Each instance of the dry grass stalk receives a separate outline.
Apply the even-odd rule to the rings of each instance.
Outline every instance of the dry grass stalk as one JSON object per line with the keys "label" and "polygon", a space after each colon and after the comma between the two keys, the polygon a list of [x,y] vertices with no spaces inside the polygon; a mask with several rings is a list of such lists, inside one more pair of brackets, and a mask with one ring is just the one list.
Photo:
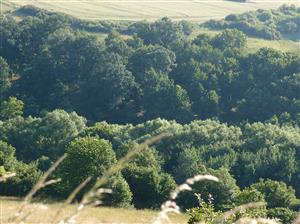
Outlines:
{"label": "dry grass stalk", "polygon": [[278,224],[275,220],[262,218],[253,219],[247,218],[243,218],[239,219],[236,223],[237,224]]}
{"label": "dry grass stalk", "polygon": [[163,133],[159,135],[151,138],[140,144],[136,146],[131,150],[122,158],[114,165],[107,170],[95,184],[89,193],[88,193],[84,196],[83,200],[89,200],[89,196],[98,188],[104,184],[106,183],[110,176],[122,170],[134,156],[144,149],[156,143],[161,140],[171,136],[172,135],[167,133]]}
{"label": "dry grass stalk", "polygon": [[[95,201],[91,201],[84,204],[82,203],[80,203],[75,212],[71,215],[65,218],[60,220],[58,223],[59,224],[66,224],[64,223],[71,224],[76,223],[76,219],[84,209],[85,209],[97,206],[102,204],[102,201],[100,200],[93,200]],[[95,199],[98,195],[98,198],[102,196],[102,194],[111,194],[112,192],[112,190],[111,189],[101,188],[97,190],[97,196],[95,193]]]}
{"label": "dry grass stalk", "polygon": [[79,192],[91,181],[92,177],[88,177],[79,185],[74,189],[65,201],[57,211],[55,215],[54,216],[52,223],[57,223],[59,217],[63,211],[64,208],[69,204],[71,204],[74,199]]}
{"label": "dry grass stalk", "polygon": [[160,224],[164,221],[170,221],[168,215],[168,213],[175,213],[180,214],[180,208],[176,203],[175,201],[180,193],[186,191],[192,191],[192,187],[190,187],[196,183],[196,182],[205,181],[205,180],[218,182],[219,181],[217,177],[210,175],[196,175],[195,177],[189,178],[182,184],[177,187],[170,195],[170,200],[167,201],[162,204],[161,209],[161,210],[158,215],[152,223],[153,224]]}
{"label": "dry grass stalk", "polygon": [[16,173],[8,173],[4,174],[4,175],[0,177],[0,182],[4,182],[8,179],[12,177],[16,176]]}
{"label": "dry grass stalk", "polygon": [[[22,223],[28,218],[32,211],[28,205],[31,201],[34,195],[41,189],[49,185],[56,183],[60,181],[60,179],[51,180],[47,181],[47,179],[52,173],[67,156],[67,154],[65,154],[59,158],[43,175],[38,181],[35,185],[30,191],[24,198],[23,202],[19,209],[12,218],[9,219],[9,222],[13,222],[14,224],[19,218],[19,222]],[[29,211],[25,212],[26,208]]]}
{"label": "dry grass stalk", "polygon": [[297,217],[295,221],[294,220],[293,224],[300,224],[300,212],[299,212]]}
{"label": "dry grass stalk", "polygon": [[96,182],[90,191],[85,194],[82,199],[76,211],[70,216],[64,219],[59,221],[59,224],[68,223],[74,223],[76,218],[83,210],[87,208],[96,206],[102,204],[101,198],[103,193],[112,193],[110,189],[99,188],[107,183],[108,179],[114,174],[120,171],[140,152],[144,149],[156,143],[161,140],[172,136],[171,134],[167,133],[163,133],[151,138],[136,146],[131,150],[122,158],[114,165],[109,168]]}
{"label": "dry grass stalk", "polygon": [[48,185],[55,183],[59,181],[58,179],[56,180],[51,180],[47,181],[47,179],[49,176],[59,165],[67,156],[67,154],[65,154],[59,158],[43,175],[36,184],[26,196],[25,195],[24,201],[28,203],[32,200],[33,196],[37,193],[36,192]]}
{"label": "dry grass stalk", "polygon": [[223,222],[229,219],[229,218],[237,213],[246,209],[253,208],[257,208],[261,207],[266,206],[266,203],[264,202],[253,202],[255,203],[250,203],[242,205],[239,206],[234,208],[229,211],[225,212],[222,216],[214,221],[215,224],[220,223],[225,223]]}

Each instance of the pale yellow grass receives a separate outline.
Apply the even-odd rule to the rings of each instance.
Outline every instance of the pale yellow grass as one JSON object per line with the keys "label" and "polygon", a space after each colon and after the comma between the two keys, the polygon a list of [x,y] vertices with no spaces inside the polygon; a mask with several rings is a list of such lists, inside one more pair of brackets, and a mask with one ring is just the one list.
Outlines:
{"label": "pale yellow grass", "polygon": [[[116,208],[99,207],[97,208],[90,208],[84,211],[77,219],[77,223],[82,223],[86,224],[93,223],[151,223],[157,214],[157,211],[145,210],[126,209]],[[31,224],[40,223],[50,223],[54,216],[56,212],[60,207],[60,203],[52,203],[47,205],[48,209],[45,210],[44,206],[36,206],[35,211],[28,219],[26,223],[33,223]],[[0,224],[7,224],[7,219],[11,216],[16,212],[19,207],[21,202],[16,200],[9,200],[5,198],[0,199]],[[185,215],[172,215],[171,213],[170,218],[172,223],[187,223],[188,217]],[[65,217],[71,214],[77,208],[76,205],[70,205],[66,206],[61,215],[61,218]]]}
{"label": "pale yellow grass", "polygon": [[265,47],[273,48],[273,49],[285,52],[292,52],[300,54],[300,43],[299,41],[285,40],[287,39],[281,40],[267,40],[255,38],[248,38],[248,47],[251,52],[255,51],[260,48]]}
{"label": "pale yellow grass", "polygon": [[154,20],[166,16],[176,20],[190,20],[200,22],[206,21],[210,19],[220,19],[231,13],[240,13],[261,8],[264,9],[275,9],[284,3],[289,4],[298,4],[298,0],[288,0],[284,1],[280,0],[275,0],[271,1],[267,0],[252,0],[248,3],[240,3],[222,0],[0,0],[1,1],[14,4],[20,6],[30,4],[41,8],[66,13],[79,18],[93,20],[143,20],[141,19]]}
{"label": "pale yellow grass", "polygon": [[0,0],[0,14],[1,14],[7,11],[11,10],[15,8],[15,5],[13,3],[5,1],[6,0]]}

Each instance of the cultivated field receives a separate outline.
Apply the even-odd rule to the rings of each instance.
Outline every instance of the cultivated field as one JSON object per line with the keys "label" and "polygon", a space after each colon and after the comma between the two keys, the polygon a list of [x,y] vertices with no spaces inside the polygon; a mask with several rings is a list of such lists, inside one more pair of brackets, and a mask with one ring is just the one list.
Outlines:
{"label": "cultivated field", "polygon": [[[147,210],[124,209],[114,208],[104,208],[91,208],[84,211],[77,219],[78,223],[139,223],[151,223],[156,216],[158,212]],[[51,223],[52,220],[56,212],[60,207],[60,204],[57,203],[47,204],[47,207],[41,204],[33,204],[34,208],[34,213],[30,216],[26,222],[31,224],[38,223]],[[8,218],[12,216],[16,212],[20,205],[20,201],[3,199],[0,198],[0,223],[4,224],[8,223]],[[187,216],[183,215],[170,215],[172,223],[186,223],[188,218]],[[73,213],[76,208],[75,204],[66,207],[63,211],[61,218],[65,217]]]}
{"label": "cultivated field", "polygon": [[298,0],[288,0],[284,1],[280,0],[252,0],[247,3],[240,3],[223,0],[0,0],[6,6],[2,8],[7,9],[7,4],[14,4],[17,6],[29,4],[37,6],[46,9],[62,12],[84,19],[94,20],[98,19],[105,20],[143,20],[141,19],[154,20],[166,16],[176,20],[182,20],[182,19],[200,22],[206,21],[210,19],[219,19],[231,13],[240,13],[251,10],[262,9],[275,9],[284,3],[289,4],[298,4]]}

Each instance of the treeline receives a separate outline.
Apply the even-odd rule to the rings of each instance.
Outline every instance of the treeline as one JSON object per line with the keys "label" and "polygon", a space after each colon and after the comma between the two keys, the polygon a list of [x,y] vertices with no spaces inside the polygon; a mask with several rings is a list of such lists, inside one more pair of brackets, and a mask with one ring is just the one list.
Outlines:
{"label": "treeline", "polygon": [[[144,150],[120,172],[111,178],[107,186],[113,189],[113,194],[105,199],[105,205],[124,206],[129,206],[133,205],[137,208],[158,208],[162,202],[168,199],[170,191],[174,189],[175,185],[196,174],[211,174],[216,176],[220,179],[219,183],[204,182],[194,185],[194,192],[201,193],[203,199],[207,201],[209,194],[213,195],[215,208],[222,211],[251,201],[267,201],[267,213],[277,217],[283,214],[284,220],[290,220],[282,223],[290,223],[300,205],[299,197],[300,171],[300,128],[287,123],[280,125],[274,120],[263,123],[246,124],[235,126],[213,120],[194,121],[189,124],[182,125],[174,121],[157,119],[136,125],[118,125],[101,122],[88,126],[85,118],[78,116],[75,112],[69,113],[62,110],[47,112],[41,117],[22,117],[22,102],[14,98],[10,98],[1,108],[2,118],[0,125],[0,164],[7,171],[16,172],[18,175],[0,184],[0,194],[22,196],[30,189],[44,171],[63,153],[68,153],[68,157],[53,174],[53,178],[62,178],[61,182],[43,190],[39,197],[64,198],[79,184],[89,176],[93,177],[93,181],[137,144],[152,136],[167,132],[172,134],[172,136]],[[190,192],[182,195],[178,200],[178,204],[185,208],[190,208],[197,205],[197,198]],[[14,111],[14,115],[3,119],[3,113],[8,110]]]}
{"label": "treeline", "polygon": [[132,25],[132,30],[137,31],[129,38],[125,38],[116,32],[111,32],[104,41],[94,35],[72,29],[69,24],[55,15],[46,15],[42,18],[28,17],[19,22],[7,17],[2,20],[0,29],[1,43],[0,47],[1,65],[1,100],[15,95],[25,103],[24,115],[38,115],[44,110],[63,109],[67,111],[74,111],[86,117],[90,121],[104,120],[115,123],[139,123],[159,117],[184,123],[197,119],[203,119],[217,117],[222,121],[233,123],[245,120],[252,121],[264,121],[274,116],[289,116],[296,120],[300,110],[299,92],[299,56],[291,53],[285,53],[265,48],[251,54],[247,53],[246,38],[242,32],[235,30],[227,30],[213,37],[201,34],[191,41],[187,36],[187,31],[183,26],[164,18],[154,23],[137,23]]}
{"label": "treeline", "polygon": [[300,34],[300,8],[293,5],[284,5],[275,10],[265,10],[259,9],[256,11],[252,11],[241,14],[231,14],[227,16],[221,20],[211,20],[203,24],[203,26],[208,28],[215,29],[222,29],[231,28],[237,29],[241,31],[250,36],[273,40],[277,39],[281,39],[284,37],[288,37],[289,39],[293,39],[300,40],[299,32]]}
{"label": "treeline", "polygon": [[[34,17],[42,19],[49,16],[59,17],[60,20],[68,24],[72,29],[92,33],[108,33],[114,30],[122,34],[132,34],[138,31],[136,29],[136,23],[138,27],[142,24],[147,24],[146,21],[139,22],[121,21],[105,21],[83,20],[64,13],[53,12],[43,9],[30,5],[26,5],[6,13],[6,17],[20,17],[18,18]],[[173,23],[182,29],[186,34],[190,34],[194,28],[198,27],[198,24],[189,22],[184,20],[181,21],[175,22]]]}
{"label": "treeline", "polygon": [[60,20],[68,24],[72,29],[84,31],[92,33],[107,33],[113,30],[118,30],[116,31],[122,32],[132,23],[130,22],[105,21],[103,21],[84,20],[62,13],[49,11],[47,10],[30,5],[26,5],[6,13],[6,16],[11,17],[19,17],[24,18],[29,17],[33,17],[42,19],[46,17],[51,16],[59,17]]}

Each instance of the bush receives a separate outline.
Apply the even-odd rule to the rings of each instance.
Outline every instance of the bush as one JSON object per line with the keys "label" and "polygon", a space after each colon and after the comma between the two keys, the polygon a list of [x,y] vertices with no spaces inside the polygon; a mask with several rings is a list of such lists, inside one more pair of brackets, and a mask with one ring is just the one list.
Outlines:
{"label": "bush", "polygon": [[284,224],[292,224],[296,217],[296,212],[293,211],[288,208],[282,208],[276,207],[278,208],[269,209],[267,212],[268,217],[274,219],[278,219]]}
{"label": "bush", "polygon": [[[220,223],[215,221],[219,219],[218,218],[222,217],[223,213],[219,211],[215,211],[215,210],[212,198],[208,199],[208,202],[205,202],[201,197],[201,196],[196,194],[197,198],[198,198],[199,206],[195,208],[188,210],[188,213],[190,217],[188,221],[188,224],[204,223],[207,224]],[[266,209],[264,208],[257,208],[253,209],[247,209],[238,211],[233,215],[229,217],[221,223],[226,224],[230,224],[234,223],[241,218],[245,217],[252,218],[257,218],[266,217]]]}
{"label": "bush", "polygon": [[2,141],[0,141],[0,165],[2,173],[7,171],[16,173],[16,176],[10,178],[6,181],[0,183],[0,195],[19,196],[24,196],[32,188],[39,178],[41,174],[37,167],[35,163],[27,164],[17,160],[15,157],[15,150],[13,147]]}
{"label": "bush", "polygon": [[67,147],[65,151],[68,155],[66,159],[62,163],[59,167],[56,175],[62,179],[62,182],[58,186],[59,192],[66,196],[69,193],[78,185],[89,176],[96,178],[102,175],[104,171],[115,163],[116,161],[115,155],[111,147],[111,145],[108,141],[90,137],[84,138],[78,138],[72,141]]}
{"label": "bush", "polygon": [[175,189],[175,182],[172,177],[168,174],[162,173],[153,168],[149,167],[145,167],[129,166],[124,173],[124,175],[133,193],[133,201],[136,208],[159,208],[162,203],[168,199],[171,191]]}
{"label": "bush", "polygon": [[[95,182],[98,177],[101,177],[105,170],[112,166],[116,163],[116,156],[112,148],[111,143],[106,140],[100,139],[93,137],[80,137],[72,141],[66,148],[67,157],[57,169],[55,176],[61,178],[62,180],[56,187],[57,192],[61,195],[65,197],[90,175],[93,179],[87,187],[83,191],[87,192]],[[130,205],[132,195],[128,186],[128,185],[121,175],[122,174],[117,174],[116,176],[112,177],[104,187],[113,189],[113,194],[104,198],[106,198],[105,203],[109,205],[120,206],[126,206]]]}
{"label": "bush", "polygon": [[176,184],[172,176],[166,173],[161,170],[161,166],[162,162],[156,151],[150,148],[146,148],[129,164],[123,172],[125,178],[129,184],[130,188],[133,193],[133,199],[134,205],[138,208],[158,208],[164,201],[168,200],[171,191],[175,189]]}
{"label": "bush", "polygon": [[267,203],[268,208],[283,207],[289,208],[297,199],[295,195],[295,191],[292,187],[288,187],[284,182],[280,182],[271,180],[263,180],[261,179],[258,183],[252,184],[249,189],[255,189],[262,193],[264,196]]}
{"label": "bush", "polygon": [[215,212],[214,206],[212,202],[212,200],[210,200],[207,202],[204,201],[199,194],[195,194],[198,200],[199,206],[195,208],[189,209],[188,212],[189,217],[188,224],[204,223],[208,224],[212,224],[217,217],[221,215],[221,212]]}
{"label": "bush", "polygon": [[234,204],[238,206],[241,205],[253,202],[263,202],[265,201],[264,194],[259,191],[256,189],[254,189],[246,188],[237,195],[234,199]]}
{"label": "bush", "polygon": [[13,165],[16,160],[15,155],[15,148],[7,144],[7,143],[0,140],[0,166],[2,166],[6,169],[14,168],[13,167]]}
{"label": "bush", "polygon": [[185,208],[191,208],[196,206],[197,204],[196,198],[194,197],[194,193],[201,193],[202,198],[207,201],[209,196],[212,195],[214,199],[216,210],[222,210],[233,202],[234,198],[238,195],[239,191],[239,187],[236,185],[236,181],[230,174],[227,169],[221,168],[216,170],[210,169],[200,171],[196,174],[210,174],[219,178],[219,182],[217,183],[209,181],[204,181],[197,183],[193,186],[193,192],[185,192],[178,196],[178,204]]}
{"label": "bush", "polygon": [[10,178],[5,182],[1,182],[0,185],[0,193],[1,195],[12,196],[16,196],[20,197],[25,195],[29,192],[39,179],[40,178],[42,173],[37,169],[36,164],[32,163],[28,164],[15,160],[15,162],[13,163],[8,171],[16,173],[16,176]]}
{"label": "bush", "polygon": [[124,178],[119,174],[117,174],[109,179],[108,183],[106,187],[112,190],[112,194],[106,195],[103,201],[104,201],[103,205],[112,205],[118,207],[127,207],[131,205],[132,199],[132,193],[128,184]]}

